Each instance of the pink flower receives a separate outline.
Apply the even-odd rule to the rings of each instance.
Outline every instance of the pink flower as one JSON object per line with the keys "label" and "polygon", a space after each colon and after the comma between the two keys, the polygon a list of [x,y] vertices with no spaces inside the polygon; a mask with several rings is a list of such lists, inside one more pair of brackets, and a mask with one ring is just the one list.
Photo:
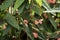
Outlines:
{"label": "pink flower", "polygon": [[57,1],[55,0],[47,0],[48,3],[51,3],[53,4]]}
{"label": "pink flower", "polygon": [[24,26],[28,26],[28,22],[29,21],[25,20],[22,22],[26,25]]}
{"label": "pink flower", "polygon": [[33,34],[34,38],[38,38],[38,34],[35,32],[33,32]]}
{"label": "pink flower", "polygon": [[59,40],[60,40],[60,38],[56,39]]}
{"label": "pink flower", "polygon": [[26,20],[23,21],[24,24],[28,24],[28,21]]}

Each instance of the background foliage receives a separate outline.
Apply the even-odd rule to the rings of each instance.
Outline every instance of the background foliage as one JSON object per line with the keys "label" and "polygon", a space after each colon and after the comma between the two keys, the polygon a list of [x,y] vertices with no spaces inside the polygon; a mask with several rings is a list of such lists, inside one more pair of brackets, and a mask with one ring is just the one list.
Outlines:
{"label": "background foliage", "polygon": [[[57,13],[57,9],[59,11],[60,9],[60,4],[59,6],[60,2],[59,4],[60,1],[58,0],[57,1],[54,5],[53,3],[53,5],[48,3],[47,0],[0,0],[0,40],[26,40],[22,38],[24,37],[22,36],[26,37],[27,39],[28,40],[28,39],[32,40],[36,40],[35,39],[33,35],[33,30],[35,30],[38,34],[38,39],[41,40],[47,40],[49,38],[56,38],[60,37],[59,33],[60,29],[60,27],[58,27],[58,25],[60,21],[60,12],[58,12]],[[43,23],[41,24],[37,24],[37,25],[33,22],[36,20],[41,20],[39,19],[43,19]],[[24,20],[27,20],[28,22],[29,23],[24,23]],[[43,15],[46,14],[45,16]],[[47,19],[46,17],[47,15]],[[50,11],[52,12],[49,12]],[[25,36],[24,35],[25,33]]]}

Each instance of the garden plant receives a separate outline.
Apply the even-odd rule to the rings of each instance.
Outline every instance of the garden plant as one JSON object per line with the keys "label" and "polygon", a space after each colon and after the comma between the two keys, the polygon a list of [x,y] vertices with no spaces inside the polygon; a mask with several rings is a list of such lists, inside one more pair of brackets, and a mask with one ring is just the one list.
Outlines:
{"label": "garden plant", "polygon": [[0,40],[60,40],[60,0],[0,0]]}

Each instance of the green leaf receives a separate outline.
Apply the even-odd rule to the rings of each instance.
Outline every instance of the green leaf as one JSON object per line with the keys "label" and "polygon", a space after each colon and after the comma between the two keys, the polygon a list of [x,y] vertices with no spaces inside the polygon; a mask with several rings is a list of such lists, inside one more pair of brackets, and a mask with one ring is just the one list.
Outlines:
{"label": "green leaf", "polygon": [[24,28],[26,28],[25,31],[26,32],[28,37],[30,37],[31,40],[35,40],[34,39],[32,32],[33,34],[32,29],[32,28],[30,24],[29,25]]}
{"label": "green leaf", "polygon": [[60,18],[56,18],[55,22],[59,23],[60,22]]}
{"label": "green leaf", "polygon": [[39,31],[37,31],[38,35],[38,38],[44,40],[46,40],[45,35],[43,35],[43,33]]}
{"label": "green leaf", "polygon": [[42,6],[42,0],[35,0],[38,5],[41,6]]}
{"label": "green leaf", "polygon": [[3,35],[1,36],[5,36],[7,33],[8,35],[8,33],[11,28],[10,26],[6,26],[8,27],[4,30],[3,31]]}
{"label": "green leaf", "polygon": [[35,4],[32,8],[35,13],[40,14],[40,8],[36,5]]}
{"label": "green leaf", "polygon": [[[48,4],[46,0],[41,1],[43,2],[42,5],[47,11],[51,11],[52,10],[50,6]],[[50,13],[56,16],[57,15],[53,13],[55,12],[52,12]]]}
{"label": "green leaf", "polygon": [[57,13],[57,17],[59,17],[60,19],[60,13]]}
{"label": "green leaf", "polygon": [[11,4],[15,1],[13,0],[7,0],[1,5],[0,9],[1,7],[1,10],[5,10],[6,9],[11,5],[13,5]]}
{"label": "green leaf", "polygon": [[46,22],[48,20],[44,19],[43,22],[42,26],[44,27],[45,31],[51,32],[51,30],[49,26],[48,26]]}
{"label": "green leaf", "polygon": [[18,12],[19,15],[23,12],[25,5],[26,4],[22,5],[23,6],[19,7]]}
{"label": "green leaf", "polygon": [[30,4],[32,0],[28,0],[29,4]]}
{"label": "green leaf", "polygon": [[35,13],[33,9],[31,13],[33,16]]}
{"label": "green leaf", "polygon": [[25,1],[23,0],[16,0],[13,11],[14,11],[21,6],[21,4]]}
{"label": "green leaf", "polygon": [[51,37],[49,38],[58,38],[58,34],[54,33],[49,34],[51,35],[47,35]]}
{"label": "green leaf", "polygon": [[43,2],[42,5],[42,6],[48,10],[52,10],[51,9],[46,0],[41,1]]}
{"label": "green leaf", "polygon": [[5,17],[7,22],[13,27],[19,30],[19,26],[15,18],[15,17],[8,13],[7,13],[6,17]]}
{"label": "green leaf", "polygon": [[38,38],[44,40],[46,39],[46,37],[40,29],[39,27],[41,26],[36,26],[32,28],[38,33]]}
{"label": "green leaf", "polygon": [[53,26],[56,31],[57,29],[57,24],[53,18],[52,18],[51,14],[48,14],[49,18],[48,18],[51,23]]}
{"label": "green leaf", "polygon": [[[22,18],[25,19],[30,20],[30,14],[28,13],[23,12],[21,15]],[[27,11],[27,10],[26,9],[26,11]]]}

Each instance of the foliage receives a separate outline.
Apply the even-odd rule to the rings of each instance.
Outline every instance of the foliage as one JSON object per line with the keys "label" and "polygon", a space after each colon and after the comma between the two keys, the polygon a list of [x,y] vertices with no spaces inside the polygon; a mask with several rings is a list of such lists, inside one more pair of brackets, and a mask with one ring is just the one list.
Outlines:
{"label": "foliage", "polygon": [[[24,35],[27,35],[27,39],[35,40],[34,36],[33,35],[34,29],[38,34],[38,39],[41,40],[47,40],[47,38],[56,38],[60,37],[60,36],[56,36],[60,34],[58,33],[57,35],[58,30],[59,32],[60,30],[57,26],[59,26],[57,24],[59,23],[54,21],[56,21],[56,18],[55,17],[56,17],[60,18],[60,13],[58,12],[56,16],[56,12],[50,12],[46,13],[45,11],[49,11],[60,10],[59,6],[60,7],[59,5],[56,10],[56,7],[58,5],[56,1],[56,4],[54,4],[55,6],[52,5],[52,4],[47,3],[47,0],[3,0],[3,1],[0,6],[0,40],[14,40],[12,39],[18,40],[22,40],[21,36],[25,33],[23,32],[27,33]],[[41,20],[39,19],[43,19],[43,20],[42,24],[36,24],[34,23],[36,19],[37,20]],[[53,7],[51,9],[51,4]],[[8,8],[12,7],[11,8],[11,9]],[[26,20],[26,22],[23,21]],[[9,11],[10,9],[10,13]],[[54,17],[52,17],[53,15]]]}

